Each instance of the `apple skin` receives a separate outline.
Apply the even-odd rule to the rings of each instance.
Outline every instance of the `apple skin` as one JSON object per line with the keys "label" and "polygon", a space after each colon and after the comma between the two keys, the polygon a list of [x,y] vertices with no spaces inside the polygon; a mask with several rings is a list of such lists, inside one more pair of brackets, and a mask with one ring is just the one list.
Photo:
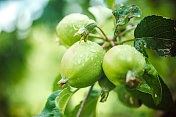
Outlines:
{"label": "apple skin", "polygon": [[71,46],[64,55],[61,61],[60,68],[60,70],[62,78],[67,79],[70,86],[78,88],[81,88],[89,86],[93,84],[101,78],[103,74],[102,64],[104,55],[104,51],[103,48],[94,42],[88,41],[87,42],[81,41],[83,42],[78,42]]}
{"label": "apple skin", "polygon": [[57,37],[59,38],[59,42],[67,47],[69,47],[75,43],[76,42],[80,40],[81,36],[79,35],[74,36],[74,35],[79,29],[80,28],[85,24],[85,22],[89,20],[89,18],[85,15],[78,13],[72,13],[72,14],[65,16],[58,24],[56,28]]}
{"label": "apple skin", "polygon": [[129,45],[117,45],[119,46],[115,46],[109,50],[108,51],[105,55],[104,57],[103,64],[103,69],[105,74],[110,81],[116,86],[125,84],[127,79],[126,79],[127,77],[134,78],[139,78],[142,74],[143,76],[144,71],[145,63],[146,65],[145,59],[141,53],[139,52],[133,47]]}

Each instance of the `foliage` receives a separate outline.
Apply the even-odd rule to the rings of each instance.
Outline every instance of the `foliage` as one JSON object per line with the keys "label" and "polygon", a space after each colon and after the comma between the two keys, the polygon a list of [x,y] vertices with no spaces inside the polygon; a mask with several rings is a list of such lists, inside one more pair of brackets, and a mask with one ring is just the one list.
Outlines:
{"label": "foliage", "polygon": [[[61,62],[61,72],[56,78],[53,85],[53,91],[59,92],[57,96],[58,97],[54,96],[53,101],[55,98],[55,104],[53,104],[51,108],[47,106],[51,97],[49,97],[47,102],[45,108],[41,114],[46,112],[46,110],[51,113],[55,112],[57,106],[57,114],[60,113],[64,116],[73,117],[80,116],[84,117],[88,116],[95,117],[96,115],[96,108],[97,100],[101,94],[101,98],[100,102],[105,102],[108,97],[109,92],[115,88],[114,91],[118,93],[119,100],[125,105],[130,107],[134,107],[138,108],[143,104],[150,108],[157,110],[167,111],[174,112],[176,108],[173,101],[171,92],[160,76],[155,68],[148,59],[148,56],[145,50],[146,48],[149,49],[156,50],[159,56],[176,56],[176,44],[175,40],[176,32],[175,30],[176,24],[174,20],[163,18],[162,16],[158,16],[154,15],[145,17],[136,27],[134,33],[134,39],[130,40],[120,40],[121,33],[128,33],[127,23],[130,22],[132,26],[134,24],[129,20],[134,17],[139,17],[141,13],[140,9],[135,5],[125,6],[115,9],[115,0],[107,1],[107,4],[109,8],[113,9],[113,13],[115,20],[115,25],[114,33],[113,37],[108,37],[103,30],[99,27],[99,23],[91,19],[84,23],[84,25],[78,29],[74,36],[77,35],[81,35],[80,42],[75,43],[78,45],[85,43],[90,43],[86,41],[92,37],[102,39],[104,43],[98,43],[103,48],[107,55],[113,57],[112,59],[116,60],[114,56],[119,57],[119,69],[115,67],[117,63],[111,60],[110,57],[107,58],[107,63],[111,63],[109,67],[105,68],[109,70],[109,74],[106,73],[103,64],[103,69],[105,73],[99,81],[99,84],[103,91],[103,94],[94,89],[92,90],[94,83],[91,83],[91,87],[86,95],[84,100],[77,105],[72,108],[69,115],[65,113],[65,109],[68,104],[71,100],[74,93],[76,93],[78,89],[72,91],[73,87],[78,88],[85,88],[78,85],[84,85],[87,87],[88,82],[87,81],[92,79],[86,76],[86,79],[82,78],[81,82],[75,85],[71,85],[71,83],[74,78],[69,78],[65,81],[67,75],[72,77],[76,74],[77,78],[80,74],[80,77],[85,76],[81,73],[95,74],[92,72],[96,69],[85,69],[79,66],[81,66],[78,61],[83,57],[77,57],[77,55],[88,54],[86,48],[91,49],[88,45],[85,48],[73,49],[77,46],[73,43],[64,56]],[[111,52],[110,50],[113,46],[124,47],[124,49]],[[134,43],[135,48],[128,46],[122,45],[125,43],[130,41]],[[65,87],[64,89],[56,87],[57,82]],[[144,66],[140,65],[141,66],[135,65],[140,63],[138,59],[143,60]],[[74,62],[66,61],[68,62],[62,62],[66,59],[70,59]],[[70,73],[69,69],[72,65],[77,67],[72,68]],[[98,31],[102,33],[102,36],[97,35]],[[91,34],[92,30],[96,30],[95,34]],[[134,54],[130,55],[132,53],[132,49],[134,49]],[[62,69],[66,69],[66,73],[62,71]],[[125,31],[120,30],[123,26]],[[114,83],[117,79],[118,85]],[[83,61],[83,67],[86,61]],[[112,65],[115,69],[111,69]],[[78,80],[73,81],[78,83]],[[101,59],[99,56],[97,60]],[[62,31],[61,29],[56,31]],[[141,58],[137,57],[141,55]],[[92,66],[90,63],[88,66]],[[95,15],[97,13],[92,13]],[[96,61],[93,62],[96,64]],[[78,68],[82,69],[77,70]],[[63,33],[67,33],[67,31]],[[129,50],[126,48],[130,48]],[[113,76],[117,75],[116,77]]]}
{"label": "foliage", "polygon": [[140,9],[136,6],[134,5],[130,6],[123,6],[119,8],[118,9],[113,11],[113,15],[115,16],[116,22],[116,27],[114,33],[114,38],[116,38],[118,34],[118,27],[119,25],[123,25],[129,22],[131,18],[136,17],[140,17],[141,13]]}
{"label": "foliage", "polygon": [[[139,2],[134,0],[104,0],[104,6],[96,6],[98,1],[90,0],[65,0],[55,1],[51,0],[48,4],[43,13],[42,17],[38,20],[32,23],[31,31],[25,30],[17,30],[12,33],[1,32],[0,37],[0,88],[2,89],[0,92],[0,116],[25,116],[26,111],[23,111],[26,109],[30,116],[33,115],[50,117],[55,116],[74,117],[79,116],[83,117],[90,116],[94,117],[100,114],[100,109],[106,108],[102,111],[107,110],[108,114],[102,115],[107,112],[103,112],[101,116],[120,116],[115,114],[118,113],[122,110],[126,113],[130,113],[129,108],[136,107],[133,109],[143,113],[147,107],[151,108],[152,114],[158,110],[169,113],[172,115],[175,110],[174,102],[172,98],[175,94],[175,77],[176,73],[174,59],[176,55],[176,21],[171,18],[168,12],[163,12],[165,7],[155,7],[156,12],[152,12],[153,9],[148,7],[144,7],[147,2],[151,4],[152,0],[144,0]],[[76,60],[72,59],[62,64],[64,69],[71,66],[70,61],[78,61],[74,63],[75,67],[71,70],[75,72],[67,72],[70,76],[74,76],[77,72],[75,79],[79,75],[88,80],[86,81],[82,79],[75,87],[71,86],[71,78],[66,82],[64,81],[62,86],[58,85],[62,80],[68,78],[58,66],[59,65],[64,52],[62,49],[66,47],[60,45],[56,48],[50,49],[51,46],[58,46],[52,39],[56,39],[55,28],[56,26],[63,16],[76,11],[77,10],[83,14],[88,16],[90,19],[81,26],[69,25],[75,30],[71,35],[69,34],[70,28],[66,31],[64,27],[62,32],[60,29],[57,33],[63,32],[63,38],[67,33],[69,36],[68,41],[74,41],[68,45],[70,46],[77,41],[80,46],[80,42],[87,43],[87,41],[93,41],[103,48],[105,54],[107,54],[112,47],[122,45],[120,46],[129,45],[134,46],[138,51],[144,55],[145,67],[143,67],[140,75],[132,73],[127,69],[119,79],[123,81],[120,86],[116,86],[109,80],[109,76],[105,73],[100,64],[100,67],[104,73],[100,80],[92,82],[88,82],[96,69],[89,68],[95,65],[94,68],[96,68],[97,61],[90,62],[86,62],[86,56],[78,56],[82,53],[87,56],[87,52],[83,49],[87,48],[91,54],[95,52],[87,46],[81,49],[80,52],[72,49],[71,55],[78,55]],[[35,113],[37,112],[36,108],[41,107],[41,102],[47,95],[43,95],[44,90],[47,94],[52,86],[52,93],[49,97],[42,112],[38,115]],[[85,94],[80,91],[87,91],[87,88],[77,87],[80,83],[81,86],[85,83],[90,83],[91,87],[84,99],[78,94]],[[34,108],[30,109],[20,106],[24,100],[23,98],[35,104]],[[115,66],[115,62],[110,61],[113,63],[107,68],[110,72],[110,75],[121,74],[119,69],[111,70],[110,71],[111,66]],[[140,67],[132,63],[121,62],[120,67],[129,67],[129,64],[134,65],[135,71]],[[123,51],[118,57],[122,59],[124,54],[126,59],[130,61],[130,55]],[[150,52],[156,52],[158,62],[153,62]],[[30,39],[22,39],[17,36],[23,34],[27,32]],[[112,104],[109,106],[103,106],[97,111],[97,104],[101,106],[101,102]],[[113,93],[118,94],[119,101],[122,102],[115,105],[116,98]],[[110,107],[121,107],[121,103],[129,109],[122,109],[110,108]],[[80,67],[79,60],[85,60],[81,62],[81,65],[86,65],[87,69]],[[155,64],[160,62],[164,64],[158,69]],[[37,68],[37,64],[45,68],[45,71],[39,72],[43,69]],[[38,51],[34,54],[34,51],[27,56],[29,49]],[[46,52],[51,53],[44,57],[39,54]],[[31,90],[38,90],[42,93],[37,94]],[[34,78],[32,80],[24,79],[26,76]],[[111,55],[115,55],[120,52],[115,51],[114,53],[110,53]],[[73,35],[80,37],[76,40],[74,40]],[[164,73],[168,75],[162,75],[160,69],[162,69]],[[54,62],[51,66],[46,61]],[[30,85],[30,83],[26,85],[22,82],[32,82]],[[162,3],[153,2],[159,6]],[[102,62],[97,55],[96,59]],[[43,85],[43,82],[47,82],[48,85]],[[76,4],[78,9],[73,9]],[[136,54],[134,54],[134,58],[138,58]],[[32,74],[38,74],[35,78]],[[40,101],[36,102],[36,98],[40,99]],[[152,15],[157,13],[161,16]],[[21,113],[18,115],[14,115],[14,113]],[[35,83],[38,87],[36,88],[33,83]],[[48,81],[44,76],[48,76]],[[109,63],[110,58],[106,59]],[[44,62],[35,62],[35,60],[40,61]],[[46,49],[37,49],[41,47]],[[83,76],[86,73],[87,78]],[[38,15],[42,15],[41,11]],[[142,19],[138,17],[142,15]],[[32,44],[33,48],[29,48]],[[61,42],[62,37],[59,37]],[[37,95],[42,95],[42,98]],[[131,3],[136,4],[136,5],[129,4]],[[75,70],[79,67],[78,71]],[[71,58],[69,55],[67,58]],[[165,62],[161,61],[165,59]],[[36,28],[40,31],[35,30]],[[26,68],[26,66],[31,66]],[[88,87],[88,85],[83,86]],[[10,105],[11,102],[13,106]]]}
{"label": "foliage", "polygon": [[142,91],[132,90],[128,88],[127,89],[135,98],[140,99],[143,103],[144,104],[149,107],[152,108],[159,110],[168,111],[173,111],[174,113],[175,109],[175,105],[174,105],[172,97],[170,92],[168,88],[161,78],[160,79],[160,80],[162,88],[162,96],[161,100],[162,99],[160,103],[157,106],[155,103],[151,95],[146,93],[140,92]]}
{"label": "foliage", "polygon": [[56,106],[58,109],[60,113],[64,114],[65,109],[67,104],[69,101],[71,97],[71,96],[75,93],[69,90],[71,89],[67,88],[64,88],[61,92],[60,94],[59,92],[59,94],[56,98],[55,100]]}
{"label": "foliage", "polygon": [[143,76],[142,75],[143,79],[143,83],[138,86],[140,87],[137,87],[137,91],[138,90],[142,92],[147,93],[151,95],[152,95],[153,100],[156,105],[158,105],[160,102],[162,98],[162,88],[160,82],[159,77],[154,67],[148,62],[145,67],[145,72]]}
{"label": "foliage", "polygon": [[[146,117],[151,116],[169,116],[168,112],[164,111],[171,111],[174,107],[172,97],[175,99],[176,89],[176,76],[175,41],[175,21],[174,21],[176,5],[173,0],[155,0],[98,0],[58,0],[40,1],[35,3],[27,1],[19,1],[9,2],[1,0],[0,5],[0,56],[0,117],[7,117],[11,116],[18,117],[23,117],[37,115],[43,108],[45,101],[50,93],[59,90],[63,90],[63,87],[57,85],[58,81],[62,78],[59,65],[64,53],[67,48],[55,42],[56,38],[56,25],[63,17],[71,13],[80,13],[88,16],[89,18],[94,20],[93,30],[88,27],[90,30],[85,29],[89,24],[84,26],[87,37],[84,39],[93,41],[104,47],[105,52],[112,48],[112,45],[117,45],[128,44],[133,46],[147,57],[143,77],[138,77],[138,81],[134,81],[136,87],[132,90],[131,88],[121,85],[127,94],[127,96],[123,93],[117,98],[117,88],[106,78],[105,82],[98,84],[97,81],[92,91],[96,90],[102,93],[97,93],[95,101],[90,93],[86,102],[92,101],[98,106],[94,107],[86,107],[86,103],[81,113],[84,117],[86,110],[91,110],[87,112],[92,112],[99,117],[124,116]],[[69,101],[63,101],[63,105],[67,107],[64,111],[64,116],[69,116],[70,115],[76,116],[84,99],[83,96],[87,90],[87,88],[81,88],[80,90],[69,97]],[[136,13],[142,12],[141,17],[128,18],[129,14],[129,10],[134,3],[138,10]],[[129,107],[128,103],[135,102],[143,100],[143,104],[138,109]],[[75,90],[68,83],[64,85],[64,89],[69,89],[71,92]],[[150,34],[159,33],[166,31],[168,35],[160,34],[157,38]],[[53,108],[53,112],[45,113],[48,117],[52,113],[59,112],[58,108]],[[137,98],[141,98],[141,100],[136,99],[135,95],[131,97],[131,91],[138,92]],[[105,37],[97,27],[100,27],[111,41],[107,40]],[[113,15],[112,10],[119,14],[119,18]],[[28,2],[32,4],[27,7],[22,3],[28,3]],[[19,5],[22,10],[16,9]],[[18,13],[8,12],[12,10]],[[114,39],[113,31],[116,34]],[[76,28],[76,32],[81,29]],[[88,73],[88,70],[82,70]],[[96,98],[102,98],[97,101]],[[99,101],[106,102],[104,103],[97,102]],[[123,24],[117,25],[118,22]],[[172,112],[170,116],[174,116]],[[121,8],[120,12],[117,10]],[[161,110],[164,112],[158,111],[156,110]]]}
{"label": "foliage", "polygon": [[[176,56],[176,31],[175,29],[176,25],[176,21],[169,19],[163,18],[162,16],[158,16],[152,15],[153,16],[148,16],[144,18],[136,28],[134,34],[135,38],[140,38],[139,40],[135,40],[134,43],[136,49],[144,53],[144,49],[142,48],[148,48],[154,50],[156,50],[160,57],[161,56]],[[146,53],[145,56],[147,56]]]}
{"label": "foliage", "polygon": [[[85,104],[84,109],[83,109],[80,117],[95,117],[96,115],[96,107],[99,96],[99,92],[96,90],[92,90]],[[79,104],[76,106],[75,107],[71,113],[70,113],[69,117],[76,117],[79,110],[83,101],[81,101],[80,104]]]}
{"label": "foliage", "polygon": [[59,93],[60,95],[61,90],[60,90],[53,92],[48,98],[44,108],[42,112],[43,113],[41,113],[38,115],[34,117],[53,117],[54,116],[61,117],[61,114],[57,108],[55,104],[55,99],[58,95]]}

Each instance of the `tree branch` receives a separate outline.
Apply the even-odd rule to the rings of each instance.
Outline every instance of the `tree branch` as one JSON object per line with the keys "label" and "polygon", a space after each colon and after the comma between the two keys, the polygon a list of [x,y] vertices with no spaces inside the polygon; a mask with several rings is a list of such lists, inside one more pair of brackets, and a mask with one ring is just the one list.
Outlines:
{"label": "tree branch", "polygon": [[[98,35],[90,33],[89,34],[88,36],[91,37],[102,39],[106,41],[106,38],[103,36]],[[108,39],[112,40],[113,36],[108,36]]]}
{"label": "tree branch", "polygon": [[80,108],[76,117],[80,117],[81,113],[83,109],[83,107],[84,107],[88,97],[90,94],[93,88],[94,84],[90,87],[90,88],[86,96],[85,97],[85,98],[82,103]]}

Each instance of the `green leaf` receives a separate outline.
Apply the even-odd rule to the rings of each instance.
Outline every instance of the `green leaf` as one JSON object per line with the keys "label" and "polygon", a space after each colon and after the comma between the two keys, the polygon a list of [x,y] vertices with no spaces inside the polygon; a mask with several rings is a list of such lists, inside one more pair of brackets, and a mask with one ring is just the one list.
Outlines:
{"label": "green leaf", "polygon": [[138,88],[137,86],[137,90],[141,91],[142,92],[151,94],[155,104],[157,105],[161,102],[162,94],[162,89],[161,84],[156,70],[148,61],[147,64],[145,66],[145,72],[142,78],[143,80],[143,84],[140,84]]}
{"label": "green leaf", "polygon": [[60,94],[56,97],[55,102],[57,109],[58,107],[59,113],[60,111],[63,115],[65,111],[65,109],[71,97],[77,90],[73,92],[69,90],[71,89],[69,88],[65,88],[60,92],[62,93],[58,93]]}
{"label": "green leaf", "polygon": [[147,93],[142,92],[137,90],[132,90],[127,87],[126,87],[127,89],[132,95],[134,97],[141,100],[143,104],[151,108],[158,110],[169,111],[174,112],[176,107],[175,107],[174,103],[172,99],[172,96],[169,89],[168,88],[161,78],[159,77],[160,82],[162,87],[162,96],[161,100],[162,99],[160,103],[157,106],[155,103],[151,95]]}
{"label": "green leaf", "polygon": [[106,0],[106,2],[109,8],[114,9],[115,5],[115,0]]}
{"label": "green leaf", "polygon": [[139,17],[141,16],[141,12],[139,8],[136,6],[134,5],[130,5],[132,6],[123,6],[113,11],[113,15],[115,16],[116,22],[116,26],[114,32],[114,38],[116,38],[118,34],[118,27],[119,25],[123,25],[129,22],[131,18],[135,17]]}
{"label": "green leaf", "polygon": [[[59,80],[60,81],[62,78],[61,74],[58,74],[55,79],[53,83],[53,86],[52,91],[63,90],[63,87],[59,87],[57,84]],[[70,86],[66,83],[64,86],[64,88],[68,88]]]}
{"label": "green leaf", "polygon": [[143,76],[145,80],[150,87],[152,93],[152,97],[153,99],[155,104],[158,105],[160,102],[162,98],[162,90],[160,82],[158,77],[159,76],[155,77],[151,75],[145,75]]}
{"label": "green leaf", "polygon": [[140,9],[136,6],[134,5],[130,5],[132,6],[123,6],[113,11],[113,15],[115,16],[116,21],[116,25],[123,25],[129,22],[131,18],[136,17],[140,17],[141,13]]}
{"label": "green leaf", "polygon": [[[83,109],[81,113],[81,116],[79,117],[96,117],[96,107],[99,96],[100,95],[98,91],[96,90],[92,90],[88,98],[87,99],[87,100]],[[79,104],[75,107],[73,111],[70,115],[69,117],[76,117],[79,110],[83,101],[81,101],[80,104]]]}
{"label": "green leaf", "polygon": [[43,113],[41,113],[38,115],[34,117],[62,117],[61,113],[59,111],[55,105],[55,99],[61,91],[62,90],[58,90],[58,91],[53,92],[48,98],[44,108],[42,112]]}
{"label": "green leaf", "polygon": [[138,84],[140,85],[136,87],[137,90],[142,92],[147,93],[151,95],[153,94],[153,90],[151,88],[144,79],[140,81],[144,82],[142,84]]}
{"label": "green leaf", "polygon": [[[148,16],[143,19],[137,26],[134,32],[134,35],[137,40],[134,41],[134,45],[136,49],[142,53],[144,53],[143,50],[143,48],[147,48],[149,49],[156,50],[159,56],[176,56],[176,21],[169,19],[164,18],[160,16],[159,16],[151,15],[153,16]],[[144,55],[146,55],[145,53]]]}
{"label": "green leaf", "polygon": [[118,99],[119,99],[121,103],[129,107],[136,107],[134,108],[140,107],[142,103],[141,102],[141,101],[133,97],[131,93],[129,92],[128,91],[125,87],[124,85],[121,86],[116,87],[116,89],[115,89],[118,95]]}

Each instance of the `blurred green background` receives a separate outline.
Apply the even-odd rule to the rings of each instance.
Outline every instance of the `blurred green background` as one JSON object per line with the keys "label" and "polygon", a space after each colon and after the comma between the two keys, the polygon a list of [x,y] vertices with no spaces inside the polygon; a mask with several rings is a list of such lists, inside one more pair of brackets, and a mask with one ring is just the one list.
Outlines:
{"label": "blurred green background", "polygon": [[[0,0],[0,117],[30,117],[39,114],[42,110],[48,97],[52,91],[52,86],[55,79],[59,72],[59,65],[62,57],[66,49],[64,46],[58,44],[56,40],[56,34],[55,29],[58,22],[66,15],[73,13],[82,13],[96,20],[108,35],[112,35],[113,23],[111,18],[106,20],[105,13],[108,18],[110,10],[104,10],[108,12],[103,12],[102,7],[107,7],[105,0],[29,0],[22,0],[18,1],[4,0]],[[143,106],[138,109],[129,108],[122,105],[118,100],[115,92],[111,92],[107,102],[103,103],[98,103],[97,114],[100,117],[150,117],[159,116],[163,112],[153,110]],[[133,4],[139,6],[142,12],[142,16],[141,19],[146,16],[154,14],[175,19],[176,9],[176,3],[172,0],[117,0],[115,5],[119,6],[123,4]],[[157,56],[155,52],[149,51],[153,65],[154,65],[168,86],[170,88],[174,99],[176,96],[176,57],[171,57],[161,58]],[[129,32],[126,36],[127,39],[133,37],[133,32]],[[95,18],[93,14],[98,15]],[[79,97],[79,93],[75,96]]]}

